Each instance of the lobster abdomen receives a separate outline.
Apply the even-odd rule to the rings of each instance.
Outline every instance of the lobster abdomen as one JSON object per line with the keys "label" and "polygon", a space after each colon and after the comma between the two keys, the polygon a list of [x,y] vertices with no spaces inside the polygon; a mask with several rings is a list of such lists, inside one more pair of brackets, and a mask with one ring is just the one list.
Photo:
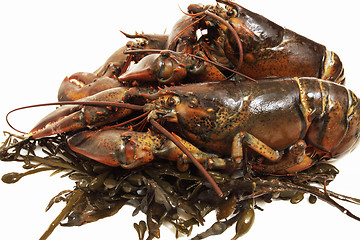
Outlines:
{"label": "lobster abdomen", "polygon": [[350,90],[340,85],[325,81],[312,81],[303,77],[299,82],[300,92],[303,104],[307,105],[311,102],[316,103],[311,106],[307,106],[311,123],[307,132],[306,137],[307,143],[316,147],[329,153],[331,157],[336,157],[352,149],[358,140],[360,128],[359,124],[360,122],[359,116],[360,112],[360,108],[359,101],[355,94]]}

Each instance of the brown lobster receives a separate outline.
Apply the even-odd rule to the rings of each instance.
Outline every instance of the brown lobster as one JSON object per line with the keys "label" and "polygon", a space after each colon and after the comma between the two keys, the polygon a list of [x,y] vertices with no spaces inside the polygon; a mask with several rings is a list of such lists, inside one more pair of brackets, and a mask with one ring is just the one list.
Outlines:
{"label": "brown lobster", "polygon": [[[218,2],[224,3],[226,8],[221,7],[220,5],[208,6],[193,4],[188,7],[189,15],[186,15],[177,22],[169,35],[124,34],[130,38],[142,39],[136,42],[130,42],[125,46],[116,51],[101,67],[93,73],[77,73],[64,80],[59,90],[58,99],[61,101],[76,100],[113,87],[134,85],[147,86],[176,84],[183,83],[219,81],[227,79],[234,70],[248,77],[257,79],[287,77],[314,77],[328,80],[343,84],[345,80],[342,63],[336,54],[326,49],[326,47],[280,26],[259,15],[248,10],[233,2],[219,0]],[[207,33],[198,38],[195,33],[200,29],[206,29]],[[133,69],[127,69],[132,60],[136,63]]]}
{"label": "brown lobster", "polygon": [[[280,26],[259,15],[248,10],[235,3],[228,1],[218,1],[226,4],[226,9],[219,6],[204,6],[197,4],[192,4],[188,8],[190,14],[180,19],[174,27],[169,36],[166,49],[181,52],[184,59],[188,59],[188,53],[204,57],[225,67],[235,68],[246,76],[257,79],[302,76],[315,77],[332,81],[343,84],[345,80],[343,66],[337,54],[326,49],[326,47]],[[143,58],[142,68],[133,69],[137,74],[142,73],[142,79],[148,77],[147,72],[151,69],[156,69],[153,55],[152,60]],[[196,33],[200,29],[206,29],[208,33],[197,39]],[[227,69],[220,69],[223,74],[227,73]],[[219,76],[213,68],[209,71]],[[166,58],[159,53],[158,58]],[[124,81],[127,77],[119,77]]]}
{"label": "brown lobster", "polygon": [[[130,108],[147,112],[147,118],[152,124],[166,120],[165,127],[182,137],[181,141],[187,146],[197,159],[209,168],[239,167],[243,163],[244,147],[252,149],[251,154],[257,160],[251,164],[255,170],[267,174],[293,174],[308,168],[316,162],[313,156],[318,155],[321,160],[340,156],[353,148],[358,140],[360,128],[359,123],[360,108],[358,99],[353,92],[338,84],[314,78],[284,78],[263,80],[257,83],[249,81],[227,81],[208,83],[191,84],[170,87],[160,90],[145,88],[113,88],[86,98],[74,106],[62,106],[41,121],[28,135],[34,138],[40,138],[55,134],[100,126],[120,120],[130,113]],[[100,129],[81,131],[70,137],[67,142],[73,150],[100,162],[113,166],[132,168],[153,160],[154,157],[177,161],[180,169],[184,169],[189,162],[186,156],[175,145],[153,131],[142,132],[120,129],[110,126]],[[109,106],[80,106],[87,101],[101,105],[109,103]],[[110,102],[125,102],[124,108],[120,108],[121,103],[115,109]],[[134,106],[125,104],[145,102],[144,106]]]}

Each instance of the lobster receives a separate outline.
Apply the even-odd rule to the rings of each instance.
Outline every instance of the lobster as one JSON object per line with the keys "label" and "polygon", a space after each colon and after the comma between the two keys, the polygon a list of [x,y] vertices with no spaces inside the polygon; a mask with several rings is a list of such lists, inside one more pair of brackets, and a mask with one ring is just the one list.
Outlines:
{"label": "lobster", "polygon": [[[249,148],[256,161],[252,163],[253,169],[261,173],[273,175],[295,174],[308,168],[319,160],[338,157],[354,148],[358,141],[360,128],[359,121],[360,108],[358,99],[352,91],[332,82],[313,78],[283,78],[262,80],[258,82],[230,80],[218,82],[191,84],[170,87],[160,90],[139,87],[127,88],[113,88],[83,99],[74,106],[62,106],[39,122],[30,132],[29,137],[42,138],[50,135],[96,127],[100,129],[81,131],[74,134],[67,141],[72,150],[107,165],[131,168],[142,165],[156,158],[163,158],[176,161],[180,170],[188,169],[189,159],[176,146],[152,131],[146,132],[118,129],[116,125],[102,128],[103,125],[123,119],[133,111],[146,111],[146,119],[161,132],[158,121],[166,120],[165,127],[171,129],[193,154],[195,159],[211,169],[238,168],[244,163],[244,148]],[[121,102],[115,109],[110,102]],[[128,104],[143,102],[144,106]],[[80,106],[87,103],[98,106]],[[77,102],[68,102],[73,105]]]}
{"label": "lobster", "polygon": [[[326,49],[326,47],[280,26],[259,15],[248,10],[233,2],[218,0],[227,7],[223,9],[220,5],[210,6],[205,6],[198,4],[191,4],[188,8],[189,14],[182,17],[175,25],[169,35],[124,34],[129,38],[142,39],[137,42],[129,42],[118,50],[98,69],[93,73],[77,73],[65,78],[59,90],[58,101],[76,100],[113,87],[133,85],[147,86],[177,84],[181,83],[221,81],[227,79],[232,72],[240,73],[246,78],[257,79],[287,77],[314,77],[344,84],[345,80],[343,66],[337,54]],[[196,34],[198,29],[205,29],[209,32],[198,38]],[[127,69],[131,61],[135,61],[135,68]]]}
{"label": "lobster", "polygon": [[[233,2],[218,0],[226,5],[226,9],[219,6],[205,6],[198,4],[192,4],[188,6],[189,15],[186,15],[177,22],[169,35],[167,49],[179,52],[186,58],[187,54],[202,56],[227,68],[234,68],[246,76],[257,79],[302,76],[315,77],[344,84],[345,80],[343,66],[337,54],[326,49],[326,47],[280,26],[259,15],[248,10]],[[143,74],[142,79],[149,78],[148,71],[153,68],[154,58],[165,58],[160,54],[149,59],[143,59],[140,67],[132,71]],[[197,39],[196,33],[200,29],[206,29],[208,33]],[[225,76],[227,70],[221,69]],[[119,77],[124,81],[127,77]],[[211,71],[217,72],[213,68]]]}

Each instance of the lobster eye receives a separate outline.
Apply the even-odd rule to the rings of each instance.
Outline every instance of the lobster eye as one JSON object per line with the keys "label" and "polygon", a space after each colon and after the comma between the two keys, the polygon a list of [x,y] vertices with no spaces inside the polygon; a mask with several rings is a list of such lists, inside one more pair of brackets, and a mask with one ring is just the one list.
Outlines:
{"label": "lobster eye", "polygon": [[233,7],[226,6],[226,11],[227,9],[226,15],[227,13],[228,17],[236,17],[237,15],[237,10]]}
{"label": "lobster eye", "polygon": [[175,96],[171,96],[167,98],[166,103],[167,107],[172,107],[178,104],[180,101],[179,97]]}

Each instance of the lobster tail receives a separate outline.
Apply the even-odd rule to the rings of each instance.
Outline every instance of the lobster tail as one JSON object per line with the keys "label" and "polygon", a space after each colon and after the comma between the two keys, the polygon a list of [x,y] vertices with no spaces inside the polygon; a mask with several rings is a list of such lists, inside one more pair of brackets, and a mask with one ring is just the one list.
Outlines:
{"label": "lobster tail", "polygon": [[343,65],[338,55],[332,51],[326,50],[325,56],[323,61],[322,72],[320,78],[323,79],[331,81],[344,85],[345,83],[345,77]]}
{"label": "lobster tail", "polygon": [[355,148],[359,141],[360,125],[360,103],[359,98],[357,98],[355,94],[350,90],[348,90],[349,96],[349,105],[347,113],[347,124],[348,126],[347,131],[339,145],[336,148],[333,152],[333,156],[336,157],[341,155],[347,152],[351,151]]}
{"label": "lobster tail", "polygon": [[332,82],[324,81],[310,81],[311,79],[305,78],[298,80],[301,92],[305,93],[302,99],[303,104],[309,114],[308,118],[311,122],[306,137],[307,142],[313,146],[329,153],[330,157],[337,157],[351,150],[357,141],[359,134],[359,117],[360,111],[359,100],[353,92],[340,85],[334,84]]}

